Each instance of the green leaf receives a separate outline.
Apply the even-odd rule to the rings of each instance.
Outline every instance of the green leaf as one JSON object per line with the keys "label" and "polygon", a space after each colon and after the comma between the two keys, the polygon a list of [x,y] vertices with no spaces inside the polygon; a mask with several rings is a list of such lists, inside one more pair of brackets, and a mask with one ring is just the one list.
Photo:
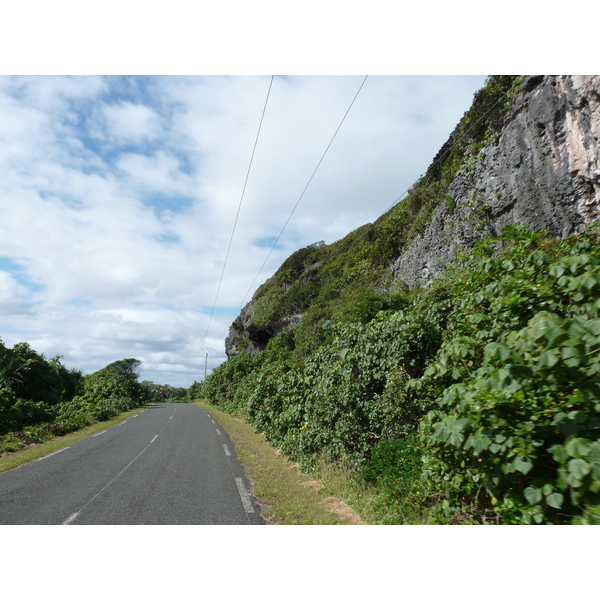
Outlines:
{"label": "green leaf", "polygon": [[540,490],[532,487],[528,487],[524,489],[524,496],[531,506],[537,504],[542,500],[542,494]]}
{"label": "green leaf", "polygon": [[564,495],[558,492],[554,492],[546,496],[545,500],[548,506],[558,509],[560,509],[563,503],[564,499]]}
{"label": "green leaf", "polygon": [[540,355],[538,362],[541,366],[551,368],[559,362],[559,358],[555,352],[550,351],[546,351]]}
{"label": "green leaf", "polygon": [[563,446],[556,445],[548,449],[552,452],[552,456],[555,461],[560,464],[563,464],[567,462],[568,456]]}
{"label": "green leaf", "polygon": [[533,467],[533,463],[529,457],[521,456],[517,456],[514,461],[513,464],[516,470],[522,472],[520,473],[527,474]]}
{"label": "green leaf", "polygon": [[556,346],[564,341],[568,338],[568,333],[563,329],[559,327],[554,328],[550,329],[545,333],[545,337],[548,341],[548,347],[551,348]]}
{"label": "green leaf", "polygon": [[575,458],[570,460],[567,464],[567,468],[569,475],[569,483],[575,487],[579,487],[581,484],[581,480],[591,471],[592,465],[583,459],[579,458]]}
{"label": "green leaf", "polygon": [[543,486],[542,491],[542,493],[546,496],[550,495],[554,490],[554,486],[552,484],[548,483],[547,483]]}
{"label": "green leaf", "polygon": [[567,441],[565,445],[565,449],[568,455],[573,458],[583,458],[589,454],[589,447],[590,441],[584,438],[579,438],[575,437]]}
{"label": "green leaf", "polygon": [[560,412],[555,415],[555,416],[553,420],[553,424],[555,425],[559,425],[568,419],[567,414],[564,412]]}
{"label": "green leaf", "polygon": [[496,359],[504,363],[511,354],[510,348],[505,345],[495,342],[491,342],[493,343],[488,344],[484,350],[485,354],[492,359]]}

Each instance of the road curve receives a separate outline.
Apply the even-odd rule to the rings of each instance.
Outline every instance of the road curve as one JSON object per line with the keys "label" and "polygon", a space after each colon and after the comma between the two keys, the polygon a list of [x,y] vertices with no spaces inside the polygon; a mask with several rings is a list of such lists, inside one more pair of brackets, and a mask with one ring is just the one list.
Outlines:
{"label": "road curve", "polygon": [[182,403],[160,403],[149,407],[137,415],[96,435],[81,440],[57,452],[12,470],[0,474],[0,524],[141,524],[145,525],[164,524],[174,525],[211,524],[263,524],[256,501],[248,494],[249,485],[240,463],[235,457],[232,443],[226,433],[208,412],[195,405]]}

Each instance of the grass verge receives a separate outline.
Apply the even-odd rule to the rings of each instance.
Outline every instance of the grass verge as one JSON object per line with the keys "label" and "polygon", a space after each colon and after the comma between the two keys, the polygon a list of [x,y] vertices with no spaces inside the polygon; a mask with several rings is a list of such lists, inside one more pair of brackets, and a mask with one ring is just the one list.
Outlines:
{"label": "grass verge", "polygon": [[143,406],[119,414],[111,420],[99,422],[66,435],[54,438],[46,442],[35,444],[18,450],[14,452],[8,452],[0,455],[0,473],[40,458],[76,442],[84,438],[104,430],[140,412],[147,407]]}
{"label": "grass verge", "polygon": [[317,466],[314,475],[325,483],[324,492],[340,497],[362,516],[363,520],[373,525],[422,525],[434,523],[432,505],[425,483],[417,480],[405,480],[397,479],[395,485],[370,485],[356,477],[347,469],[341,466],[321,461]]}
{"label": "grass verge", "polygon": [[285,458],[281,453],[266,442],[263,437],[254,432],[250,424],[221,411],[204,402],[196,401],[195,404],[209,412],[228,433],[234,445],[237,456],[244,466],[248,477],[253,483],[252,493],[264,508],[262,515],[273,523],[287,525],[323,525],[346,524],[365,524],[357,512],[341,500],[328,493],[327,483],[310,477],[302,472],[297,464]]}

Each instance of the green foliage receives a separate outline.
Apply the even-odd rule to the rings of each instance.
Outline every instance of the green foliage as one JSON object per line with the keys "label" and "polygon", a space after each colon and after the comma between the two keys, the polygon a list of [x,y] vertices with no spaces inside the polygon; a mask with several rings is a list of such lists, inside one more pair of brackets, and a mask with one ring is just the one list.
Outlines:
{"label": "green foliage", "polygon": [[243,410],[245,402],[244,393],[248,385],[246,380],[264,360],[264,356],[254,357],[245,353],[240,353],[219,366],[204,382],[194,384],[195,395],[199,398],[210,398],[212,402],[222,410],[234,413]]}
{"label": "green foliage", "polygon": [[36,352],[26,343],[18,343],[11,349],[4,346],[0,340],[0,434],[51,421],[53,417],[51,408],[62,401],[70,400],[82,387],[82,374],[75,370],[68,371],[60,362],[60,356],[47,361],[43,355]]}
{"label": "green foliage", "polygon": [[419,514],[435,504],[439,522],[566,523],[596,523],[600,513],[600,244],[600,226],[594,225],[575,237],[560,241],[517,225],[507,228],[498,239],[484,239],[472,252],[426,290],[390,296],[362,292],[337,313],[345,318],[320,323],[318,344],[298,362],[298,347],[303,345],[302,326],[272,339],[259,357],[239,355],[222,365],[201,385],[205,397],[229,411],[245,415],[256,430],[308,470],[323,458],[350,467],[377,491],[381,522],[420,522]]}
{"label": "green foliage", "polygon": [[17,400],[14,393],[9,387],[0,388],[0,435],[18,428],[22,421],[21,420],[19,412],[15,407]]}
{"label": "green foliage", "polygon": [[369,506],[374,524],[407,524],[427,522],[429,497],[427,484],[421,476],[422,464],[422,453],[417,435],[412,434],[403,438],[379,441],[373,448],[369,458],[359,473],[359,478],[368,483],[376,500]]}
{"label": "green foliage", "polygon": [[141,385],[147,392],[147,400],[153,402],[194,402],[193,398],[189,397],[187,389],[174,387],[167,384],[165,385],[158,384],[148,381],[143,381]]}
{"label": "green foliage", "polygon": [[412,382],[414,389],[436,401],[438,406],[424,418],[420,430],[425,462],[424,474],[445,499],[439,508],[445,517],[478,509],[480,520],[488,509],[508,523],[588,522],[600,500],[600,455],[597,447],[600,428],[600,328],[598,291],[600,284],[600,260],[595,226],[576,241],[550,242],[540,233],[531,233],[518,226],[505,231],[500,241],[507,247],[503,253],[480,259],[478,270],[456,280],[456,300],[439,354],[420,380]]}
{"label": "green foliage", "polygon": [[428,177],[447,183],[451,182],[461,168],[469,169],[478,158],[483,147],[488,144],[495,142],[504,123],[504,119],[523,81],[524,76],[490,76],[483,87],[475,95],[471,108],[465,114],[451,135],[449,140],[441,149],[427,173]]}
{"label": "green foliage", "polygon": [[367,324],[375,318],[380,311],[396,311],[407,307],[409,303],[407,296],[401,293],[393,294],[378,294],[368,290],[360,293],[357,299],[348,303],[344,308],[342,312],[341,320],[348,322],[358,322],[363,324]]}
{"label": "green foliage", "polygon": [[263,354],[254,358],[244,354],[236,356],[216,369],[204,384],[203,393],[216,405],[227,410],[244,412],[258,431],[308,468],[313,464],[316,456],[323,455],[342,460],[355,467],[360,466],[379,439],[415,430],[425,408],[411,398],[406,389],[407,379],[421,374],[427,361],[436,351],[441,340],[441,334],[434,315],[416,315],[399,311],[381,312],[367,324],[357,323],[341,323],[337,325],[323,325],[328,342],[307,359],[301,369],[294,361],[292,351],[273,339]]}
{"label": "green foliage", "polygon": [[361,475],[367,482],[378,483],[392,487],[401,478],[413,483],[421,477],[421,455],[416,434],[412,435],[405,438],[379,441],[373,448],[369,459],[361,471]]}
{"label": "green foliage", "polygon": [[5,349],[0,360],[0,384],[13,390],[17,396],[33,402],[43,402],[49,405],[59,403],[65,393],[74,392],[80,382],[81,374],[75,371],[70,373],[60,364],[60,357],[56,357],[50,361],[46,360],[43,354],[38,354],[26,343],[16,343],[12,349]]}
{"label": "green foliage", "polygon": [[[25,343],[16,344],[11,350],[7,348],[0,342],[0,437],[0,451],[12,451],[28,443],[48,439],[48,436],[65,434],[95,422],[107,420],[146,401],[151,397],[148,388],[137,382],[140,360],[126,359],[112,363],[103,369],[85,377],[78,370],[67,370],[56,357],[48,361]],[[178,389],[180,395],[185,395],[186,390]]]}

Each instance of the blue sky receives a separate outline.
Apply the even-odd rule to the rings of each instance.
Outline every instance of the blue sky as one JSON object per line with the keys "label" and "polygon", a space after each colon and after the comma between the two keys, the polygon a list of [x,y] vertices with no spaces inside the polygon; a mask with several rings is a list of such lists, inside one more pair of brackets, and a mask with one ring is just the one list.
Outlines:
{"label": "blue sky", "polygon": [[255,278],[363,80],[363,75],[275,77],[215,309],[212,310],[271,77],[255,76],[3,76],[0,83],[0,336],[7,346],[23,340],[48,357],[62,354],[65,365],[90,373],[115,360],[131,356],[143,361],[142,379],[186,387],[203,375],[204,355],[199,348],[210,346],[209,369],[225,360],[224,339],[235,312],[293,251],[319,240],[330,243],[380,216],[425,170],[484,82],[485,76],[370,76],[260,276]]}

